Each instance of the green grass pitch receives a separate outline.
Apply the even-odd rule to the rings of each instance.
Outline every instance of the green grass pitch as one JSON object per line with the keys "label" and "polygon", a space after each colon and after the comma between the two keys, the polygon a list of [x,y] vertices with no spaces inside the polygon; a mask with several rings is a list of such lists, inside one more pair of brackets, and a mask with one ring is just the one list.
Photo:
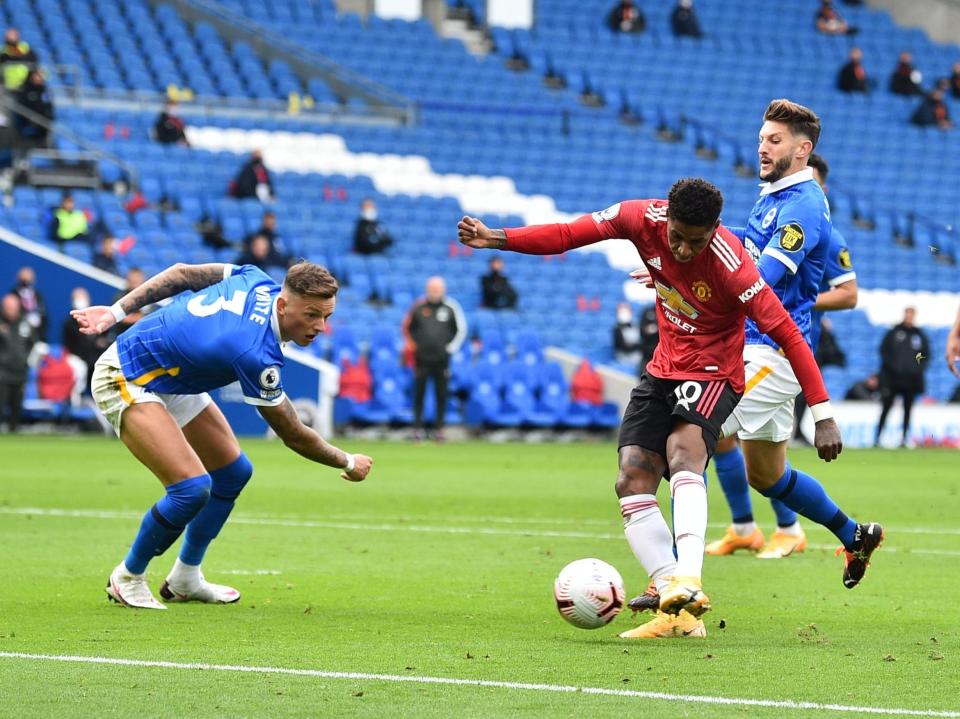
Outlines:
{"label": "green grass pitch", "polygon": [[[794,463],[819,477],[848,514],[885,524],[888,536],[860,588],[844,590],[833,536],[806,523],[811,549],[785,561],[761,561],[747,555],[705,559],[705,588],[713,600],[705,640],[622,641],[614,635],[638,622],[626,611],[605,629],[583,632],[564,623],[553,606],[552,582],[561,566],[574,559],[595,555],[615,565],[626,579],[628,596],[643,590],[646,579],[623,538],[613,486],[617,459],[611,443],[569,445],[344,443],[376,458],[373,476],[360,486],[341,481],[336,472],[304,461],[276,442],[245,441],[256,474],[204,564],[209,579],[238,587],[244,598],[230,606],[175,605],[165,612],[131,611],[107,602],[103,589],[109,570],[123,557],[144,510],[160,495],[160,485],[115,441],[87,438],[16,438],[0,437],[0,694],[4,716],[359,717],[684,717],[820,717],[864,715],[856,706],[920,711],[929,716],[960,716],[960,496],[960,465],[956,453],[933,451],[847,451],[837,463],[823,464],[809,450],[791,454]],[[62,656],[319,671],[313,675],[56,661]],[[712,475],[709,538],[718,537],[729,516]],[[413,682],[424,677],[547,685],[540,687]],[[174,558],[171,550],[148,570],[155,591]],[[757,514],[766,530],[773,524],[769,504],[756,495]],[[751,700],[833,705],[837,708],[746,704]],[[690,701],[690,697],[722,697],[736,703],[712,704]],[[555,690],[561,686],[612,690],[620,694]],[[391,675],[378,677],[335,677],[322,672]]]}

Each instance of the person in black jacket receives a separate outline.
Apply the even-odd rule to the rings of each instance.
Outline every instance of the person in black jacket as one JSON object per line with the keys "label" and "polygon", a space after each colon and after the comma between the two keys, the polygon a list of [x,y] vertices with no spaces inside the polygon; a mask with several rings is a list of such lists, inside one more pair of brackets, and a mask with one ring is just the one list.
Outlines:
{"label": "person in black jacket", "polygon": [[503,309],[512,309],[516,307],[518,296],[516,291],[503,272],[504,263],[501,257],[494,257],[489,264],[490,271],[481,277],[482,303],[483,307],[496,310]]}
{"label": "person in black jacket", "polygon": [[178,144],[184,146],[189,146],[189,142],[185,133],[185,122],[176,113],[174,101],[169,101],[164,107],[154,124],[154,133],[156,141],[162,144]]}
{"label": "person in black jacket", "polygon": [[393,245],[394,239],[379,222],[377,208],[373,199],[367,198],[361,202],[360,216],[357,220],[354,235],[353,250],[358,254],[367,255],[382,254]]}
{"label": "person in black jacket", "polygon": [[0,302],[0,421],[8,414],[8,427],[10,432],[16,432],[19,426],[24,390],[28,375],[28,359],[30,351],[37,338],[33,329],[24,317],[19,298],[15,294],[11,293],[3,296]]}
{"label": "person in black jacket", "polygon": [[229,194],[237,199],[255,198],[263,202],[272,202],[275,198],[274,188],[269,171],[265,165],[261,150],[254,150],[247,161],[240,169],[234,180],[230,183]]}
{"label": "person in black jacket", "polygon": [[414,349],[415,369],[414,400],[414,439],[422,439],[422,418],[427,379],[433,379],[436,401],[435,439],[442,442],[446,407],[450,356],[456,353],[467,335],[467,326],[465,317],[459,303],[446,296],[446,286],[443,277],[435,276],[427,280],[425,297],[417,301],[409,311],[404,323],[404,331]]}
{"label": "person in black jacket", "polygon": [[905,51],[900,53],[897,65],[890,78],[889,88],[892,93],[904,96],[913,96],[923,94],[922,85],[922,75],[913,64],[911,53]]}
{"label": "person in black jacket", "polygon": [[260,227],[244,239],[243,246],[243,252],[249,252],[253,241],[258,237],[263,237],[269,242],[269,248],[266,260],[268,265],[283,267],[287,267],[292,264],[293,258],[277,230],[277,220],[276,215],[272,210],[268,210],[263,213]]}
{"label": "person in black jacket", "polygon": [[848,62],[842,66],[838,74],[837,83],[838,89],[844,92],[851,93],[868,93],[870,89],[870,83],[867,77],[865,69],[862,64],[863,54],[860,48],[855,47],[850,50]]}
{"label": "person in black jacket", "polygon": [[[91,379],[96,361],[111,343],[107,334],[95,335],[89,335],[81,333],[79,325],[72,317],[68,315],[62,326],[61,338],[64,348],[69,352],[84,361],[87,366],[85,393],[90,394]],[[91,303],[88,291],[83,287],[78,286],[71,291],[71,305],[73,310],[82,310],[88,308]]]}
{"label": "person in black jacket", "polygon": [[634,317],[632,308],[628,303],[624,302],[617,305],[616,323],[613,330],[614,355],[617,362],[638,367],[642,356],[642,350],[640,326]]}
{"label": "person in black jacket", "polygon": [[674,8],[671,14],[671,26],[674,35],[678,37],[688,37],[701,38],[703,35],[700,25],[699,20],[693,7],[693,0],[678,0],[677,4]]}
{"label": "person in black jacket", "polygon": [[904,311],[903,321],[887,332],[882,341],[880,349],[881,357],[880,386],[882,402],[882,409],[875,435],[875,445],[879,445],[879,440],[884,428],[889,411],[897,395],[901,395],[903,402],[903,418],[901,446],[905,446],[908,436],[912,406],[916,397],[925,391],[924,375],[929,355],[929,342],[924,332],[915,326],[916,309],[908,306]]}
{"label": "person in black jacket", "polygon": [[[14,99],[28,110],[51,122],[54,118],[54,110],[43,75],[39,70],[32,70],[23,84],[15,94]],[[21,138],[39,143],[45,143],[49,134],[47,128],[22,115],[15,115],[15,123],[19,134]]]}
{"label": "person in black jacket", "polygon": [[952,129],[953,124],[949,116],[949,110],[943,98],[943,91],[936,88],[929,92],[924,98],[911,116],[911,123],[920,127],[936,127],[942,130]]}
{"label": "person in black jacket", "polygon": [[615,32],[632,33],[639,33],[644,31],[646,26],[646,20],[644,15],[640,9],[635,6],[633,0],[621,0],[609,13],[607,17],[607,24],[610,29]]}

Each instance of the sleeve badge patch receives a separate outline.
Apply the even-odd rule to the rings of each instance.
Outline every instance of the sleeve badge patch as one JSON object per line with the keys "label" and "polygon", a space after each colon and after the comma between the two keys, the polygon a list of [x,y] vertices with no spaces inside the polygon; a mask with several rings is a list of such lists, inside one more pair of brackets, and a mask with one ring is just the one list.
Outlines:
{"label": "sleeve badge patch", "polygon": [[838,257],[838,262],[841,268],[848,270],[853,268],[851,256],[849,251],[846,247],[840,250]]}
{"label": "sleeve badge patch", "polygon": [[275,366],[265,368],[260,374],[259,379],[261,387],[266,390],[274,390],[280,385],[280,375],[279,368]]}
{"label": "sleeve badge patch", "polygon": [[804,234],[803,229],[798,223],[791,223],[781,227],[779,243],[782,248],[789,252],[795,252],[801,250],[804,244]]}
{"label": "sleeve badge patch", "polygon": [[597,225],[605,221],[610,220],[618,216],[621,207],[621,203],[617,203],[601,211],[592,213],[592,216]]}

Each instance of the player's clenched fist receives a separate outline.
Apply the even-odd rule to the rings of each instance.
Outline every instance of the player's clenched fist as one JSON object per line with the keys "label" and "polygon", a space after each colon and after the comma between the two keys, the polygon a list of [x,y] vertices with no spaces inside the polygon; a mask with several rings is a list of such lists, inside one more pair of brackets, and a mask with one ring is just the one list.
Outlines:
{"label": "player's clenched fist", "polygon": [[505,243],[505,235],[502,230],[492,230],[478,219],[465,215],[458,224],[458,238],[461,243],[475,249],[502,249]]}
{"label": "player's clenched fist", "polygon": [[359,482],[364,480],[370,472],[373,461],[371,457],[360,454],[354,454],[354,466],[352,470],[348,472],[342,472],[340,476],[346,480],[354,482]]}

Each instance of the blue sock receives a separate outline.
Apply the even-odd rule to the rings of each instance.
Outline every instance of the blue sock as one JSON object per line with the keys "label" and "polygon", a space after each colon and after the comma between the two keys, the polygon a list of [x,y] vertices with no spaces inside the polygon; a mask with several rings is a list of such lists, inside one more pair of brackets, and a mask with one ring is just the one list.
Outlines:
{"label": "blue sock", "polygon": [[797,519],[797,513],[795,512],[778,499],[771,499],[770,502],[776,516],[778,528],[789,527],[796,523]]}
{"label": "blue sock", "polygon": [[743,456],[739,446],[728,452],[714,455],[715,469],[721,486],[731,511],[733,523],[740,524],[754,521],[750,493]]}
{"label": "blue sock", "polygon": [[845,548],[852,551],[856,527],[856,523],[840,510],[817,480],[809,475],[793,468],[787,462],[784,474],[772,487],[762,491],[765,496],[777,499],[799,514],[827,528],[839,538]]}
{"label": "blue sock", "polygon": [[182,563],[195,566],[200,565],[211,541],[216,537],[226,521],[241,491],[252,475],[253,467],[246,455],[242,452],[234,462],[211,473],[212,483],[210,499],[200,512],[189,523],[179,557]]}
{"label": "blue sock", "polygon": [[151,559],[164,553],[182,533],[184,528],[206,503],[210,494],[211,479],[209,474],[202,474],[166,487],[166,496],[160,500],[145,514],[138,533],[124,561],[125,566],[132,574],[142,574]]}

